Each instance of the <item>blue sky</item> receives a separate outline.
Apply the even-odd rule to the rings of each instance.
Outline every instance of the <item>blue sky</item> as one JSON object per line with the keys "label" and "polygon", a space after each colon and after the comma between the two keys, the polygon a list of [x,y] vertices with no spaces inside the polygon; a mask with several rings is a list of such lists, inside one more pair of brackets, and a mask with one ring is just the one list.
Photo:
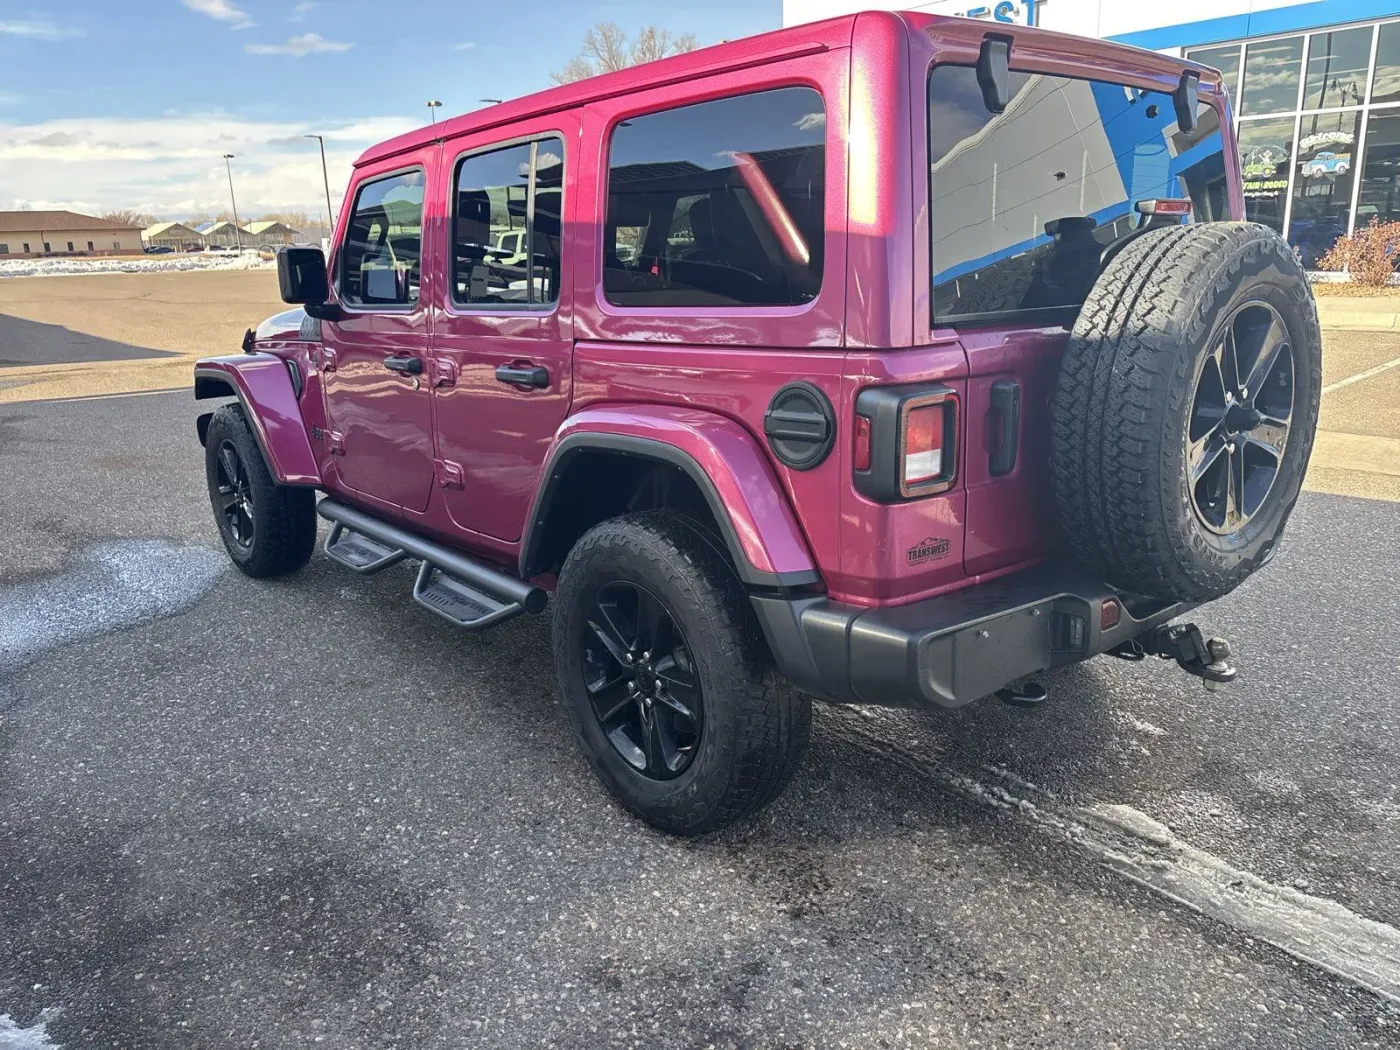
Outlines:
{"label": "blue sky", "polygon": [[630,33],[647,24],[698,37],[702,45],[778,28],[781,0],[614,0],[592,4],[561,0],[492,4],[473,0],[207,0],[0,0],[0,209],[66,207],[89,212],[128,207],[174,218],[227,205],[227,187],[221,154],[232,152],[240,214],[287,209],[315,210],[323,196],[315,141],[299,137],[307,132],[326,133],[336,207],[351,161],[365,146],[427,120],[426,99],[442,100],[441,116],[479,108],[483,98],[510,98],[548,87],[550,74],[578,51],[584,33],[592,23],[611,20]]}

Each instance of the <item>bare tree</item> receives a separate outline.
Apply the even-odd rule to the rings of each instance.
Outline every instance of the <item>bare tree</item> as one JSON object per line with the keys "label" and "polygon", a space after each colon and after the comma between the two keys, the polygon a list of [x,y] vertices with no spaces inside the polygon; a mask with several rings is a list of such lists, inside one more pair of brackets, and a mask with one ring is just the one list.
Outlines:
{"label": "bare tree", "polygon": [[109,211],[102,216],[105,219],[119,222],[128,227],[138,227],[143,229],[163,221],[160,217],[147,213],[143,213],[128,209]]}
{"label": "bare tree", "polygon": [[233,214],[225,208],[216,212],[210,211],[198,212],[192,215],[186,220],[186,224],[192,227],[196,227],[205,223],[221,221],[233,221]]}
{"label": "bare tree", "polygon": [[694,34],[676,35],[667,30],[652,26],[643,27],[629,43],[626,33],[613,22],[602,22],[591,26],[585,35],[581,52],[569,61],[562,70],[551,72],[551,78],[557,84],[565,84],[696,49],[699,44]]}
{"label": "bare tree", "polygon": [[320,218],[313,218],[308,211],[302,211],[290,211],[270,212],[262,215],[258,221],[269,221],[280,222],[287,226],[297,230],[303,230],[313,226],[324,226],[324,220]]}

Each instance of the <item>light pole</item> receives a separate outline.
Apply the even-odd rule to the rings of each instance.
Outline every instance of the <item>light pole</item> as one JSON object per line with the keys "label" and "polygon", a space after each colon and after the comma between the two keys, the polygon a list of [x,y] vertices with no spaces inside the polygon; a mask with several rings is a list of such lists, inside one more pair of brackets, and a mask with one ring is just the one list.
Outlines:
{"label": "light pole", "polygon": [[231,203],[234,216],[236,243],[236,247],[241,255],[241,227],[238,216],[231,172],[231,160],[236,155],[230,154],[224,154],[230,190]]}
{"label": "light pole", "polygon": [[426,105],[429,109],[433,124],[435,125],[435,110],[442,105],[441,101],[434,99],[426,101]]}
{"label": "light pole", "polygon": [[323,171],[323,180],[325,191],[327,210],[330,226],[328,230],[328,238],[334,236],[335,217],[331,204],[329,189],[324,142],[323,136],[319,134],[308,134],[303,137],[316,138],[319,142]]}

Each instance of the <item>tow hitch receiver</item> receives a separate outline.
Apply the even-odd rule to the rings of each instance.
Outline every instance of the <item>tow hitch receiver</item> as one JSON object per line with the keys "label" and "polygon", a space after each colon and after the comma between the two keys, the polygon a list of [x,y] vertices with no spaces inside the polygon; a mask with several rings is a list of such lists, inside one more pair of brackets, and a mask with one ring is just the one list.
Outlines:
{"label": "tow hitch receiver", "polygon": [[1138,662],[1150,655],[1165,659],[1174,659],[1183,670],[1202,679],[1206,689],[1214,691],[1234,681],[1237,669],[1229,663],[1231,649],[1226,639],[1215,637],[1206,639],[1196,624],[1188,623],[1163,625],[1135,637],[1109,651],[1110,655]]}

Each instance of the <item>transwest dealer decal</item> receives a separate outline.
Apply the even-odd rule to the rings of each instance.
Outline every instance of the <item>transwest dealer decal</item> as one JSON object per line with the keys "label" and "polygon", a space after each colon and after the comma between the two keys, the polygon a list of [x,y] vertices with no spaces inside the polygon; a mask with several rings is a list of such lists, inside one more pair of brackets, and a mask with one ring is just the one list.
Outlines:
{"label": "transwest dealer decal", "polygon": [[950,539],[929,537],[909,549],[906,556],[909,564],[916,564],[928,560],[946,557],[950,550]]}

